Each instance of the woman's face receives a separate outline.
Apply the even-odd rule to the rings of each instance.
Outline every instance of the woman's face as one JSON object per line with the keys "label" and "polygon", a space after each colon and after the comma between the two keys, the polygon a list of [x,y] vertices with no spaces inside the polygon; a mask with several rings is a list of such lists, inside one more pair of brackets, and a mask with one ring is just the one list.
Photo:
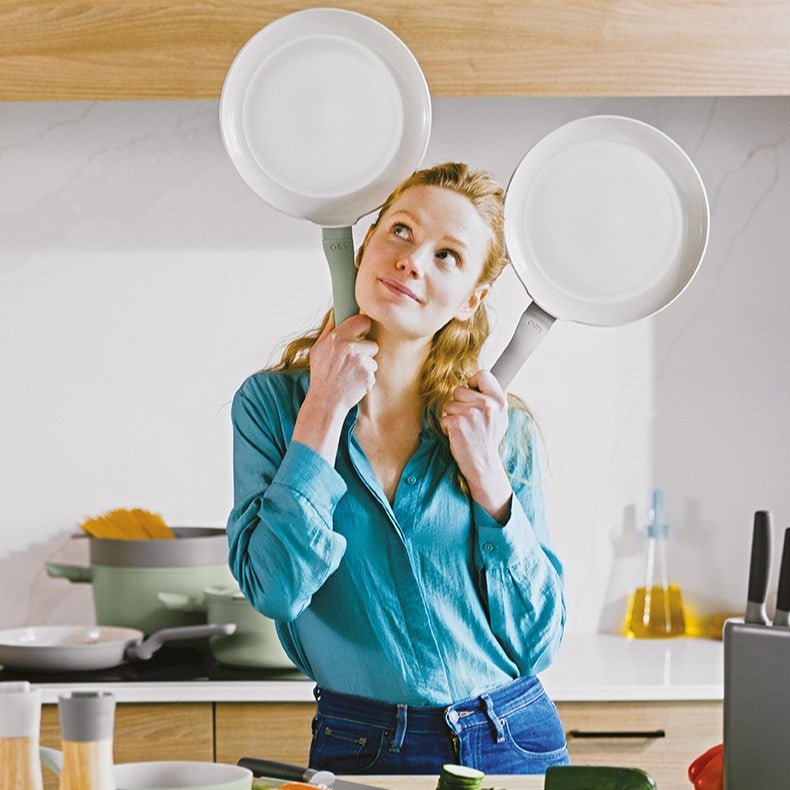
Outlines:
{"label": "woman's face", "polygon": [[[469,319],[489,290],[489,285],[475,286],[489,248],[491,231],[468,198],[441,187],[421,185],[409,188],[394,202],[369,233],[357,276],[355,294],[361,311],[391,331],[413,338],[431,337],[452,318]],[[408,289],[414,296],[402,293],[397,286]]]}

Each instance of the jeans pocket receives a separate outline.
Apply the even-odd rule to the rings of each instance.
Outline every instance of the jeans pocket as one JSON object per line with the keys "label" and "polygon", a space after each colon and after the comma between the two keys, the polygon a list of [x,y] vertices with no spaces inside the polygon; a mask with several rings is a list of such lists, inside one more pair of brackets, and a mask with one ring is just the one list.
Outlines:
{"label": "jeans pocket", "polygon": [[337,719],[330,717],[318,717],[310,753],[310,767],[348,774],[361,773],[369,770],[380,756],[383,742],[383,730],[346,719]]}
{"label": "jeans pocket", "polygon": [[567,761],[567,745],[563,727],[553,703],[545,694],[541,694],[538,698],[501,719],[506,740],[510,747],[526,759],[543,761],[547,763]]}

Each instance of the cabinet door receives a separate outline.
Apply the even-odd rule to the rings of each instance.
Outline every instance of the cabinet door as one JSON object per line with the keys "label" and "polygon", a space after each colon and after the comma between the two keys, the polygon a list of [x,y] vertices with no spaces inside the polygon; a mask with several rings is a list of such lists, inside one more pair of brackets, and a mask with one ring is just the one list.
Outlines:
{"label": "cabinet door", "polygon": [[[213,712],[211,703],[153,704],[118,704],[116,708],[113,747],[114,763],[160,760],[188,760],[213,761]],[[42,707],[41,740],[42,745],[60,749],[61,741],[57,704]],[[52,772],[44,770],[45,789],[57,790],[58,785],[57,778]]]}
{"label": "cabinet door", "polygon": [[640,768],[648,772],[660,787],[688,787],[687,768],[694,758],[712,746],[723,741],[723,707],[721,701],[674,702],[558,702],[557,707],[566,732],[571,760],[574,764],[608,765]]}
{"label": "cabinet door", "polygon": [[312,735],[311,724],[316,708],[315,703],[215,703],[215,730],[216,762],[235,763],[242,757],[260,757],[307,766]]}

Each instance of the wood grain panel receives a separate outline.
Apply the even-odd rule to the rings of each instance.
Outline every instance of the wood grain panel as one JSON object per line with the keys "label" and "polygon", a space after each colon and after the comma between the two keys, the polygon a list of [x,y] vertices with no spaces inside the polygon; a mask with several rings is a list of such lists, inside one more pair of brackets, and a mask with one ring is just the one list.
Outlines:
{"label": "wood grain panel", "polygon": [[[433,96],[550,96],[790,95],[790,1],[714,0],[693,3],[686,0],[465,0],[451,4],[436,4],[415,0],[333,1],[332,5],[364,13],[383,23],[403,39],[421,63]],[[225,74],[238,50],[256,31],[282,15],[305,8],[326,5],[325,0],[280,2],[243,0],[0,0],[0,100],[218,98]]]}
{"label": "wood grain panel", "polygon": [[571,761],[576,764],[611,765],[640,768],[651,774],[660,788],[688,787],[687,769],[692,760],[712,746],[723,741],[723,704],[717,701],[691,701],[686,702],[558,702],[557,707],[566,732],[573,730],[604,732],[665,730],[665,737],[628,739],[618,738],[604,738],[584,739],[569,737],[568,742]]}
{"label": "wood grain panel", "polygon": [[314,703],[215,703],[215,728],[216,762],[235,764],[241,757],[261,757],[307,766],[311,739],[311,722],[316,709]]}
{"label": "wood grain panel", "polygon": [[[190,760],[213,761],[213,718],[212,703],[153,704],[119,704],[116,708],[113,756],[116,763],[156,760]],[[44,705],[42,709],[41,744],[60,749],[61,741],[57,705]],[[44,771],[45,789],[57,790],[58,785],[57,779],[51,771]]]}

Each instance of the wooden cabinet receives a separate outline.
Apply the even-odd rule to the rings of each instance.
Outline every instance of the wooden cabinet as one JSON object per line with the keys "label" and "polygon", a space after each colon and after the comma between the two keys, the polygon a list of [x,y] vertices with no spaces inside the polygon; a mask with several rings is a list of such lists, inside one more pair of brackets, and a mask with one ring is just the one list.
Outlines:
{"label": "wooden cabinet", "polygon": [[[213,730],[213,704],[207,703],[167,704],[118,704],[116,708],[114,735],[114,761],[118,763],[154,760],[191,760],[212,761],[214,757]],[[59,749],[61,740],[57,705],[43,705],[40,744]],[[45,788],[58,788],[57,777],[51,772],[44,770]]]}
{"label": "wooden cabinet", "polygon": [[712,746],[723,741],[723,707],[720,701],[669,701],[662,702],[560,702],[557,707],[565,729],[572,763],[578,764],[605,765],[642,768],[654,778],[659,788],[688,787],[687,768],[693,759]]}
{"label": "wooden cabinet", "polygon": [[[334,0],[330,5],[370,15],[396,33],[417,56],[433,96],[591,96],[790,95],[790,0],[758,2],[751,0],[578,0],[572,2],[553,0],[467,0],[449,5],[407,0]],[[326,0],[230,0],[209,3],[184,0],[8,0],[0,5],[0,100],[218,98],[225,75],[237,51],[256,31],[285,14],[311,7],[327,5]]]}
{"label": "wooden cabinet", "polygon": [[[115,762],[174,759],[212,761],[235,764],[241,757],[263,757],[307,766],[311,739],[311,723],[316,705],[305,702],[239,703],[219,703],[119,704],[116,709],[114,755]],[[558,702],[557,707],[566,732],[572,762],[578,764],[632,766],[648,771],[660,787],[686,787],[686,767],[699,754],[722,740],[722,703],[718,701],[669,701],[665,702]],[[45,704],[42,714],[41,740],[43,745],[59,748],[60,742],[57,706]],[[57,788],[57,783],[53,774],[45,771],[46,788]]]}
{"label": "wooden cabinet", "polygon": [[236,763],[240,757],[263,757],[307,766],[311,739],[311,723],[315,710],[315,703],[215,703],[216,761],[226,763]]}

